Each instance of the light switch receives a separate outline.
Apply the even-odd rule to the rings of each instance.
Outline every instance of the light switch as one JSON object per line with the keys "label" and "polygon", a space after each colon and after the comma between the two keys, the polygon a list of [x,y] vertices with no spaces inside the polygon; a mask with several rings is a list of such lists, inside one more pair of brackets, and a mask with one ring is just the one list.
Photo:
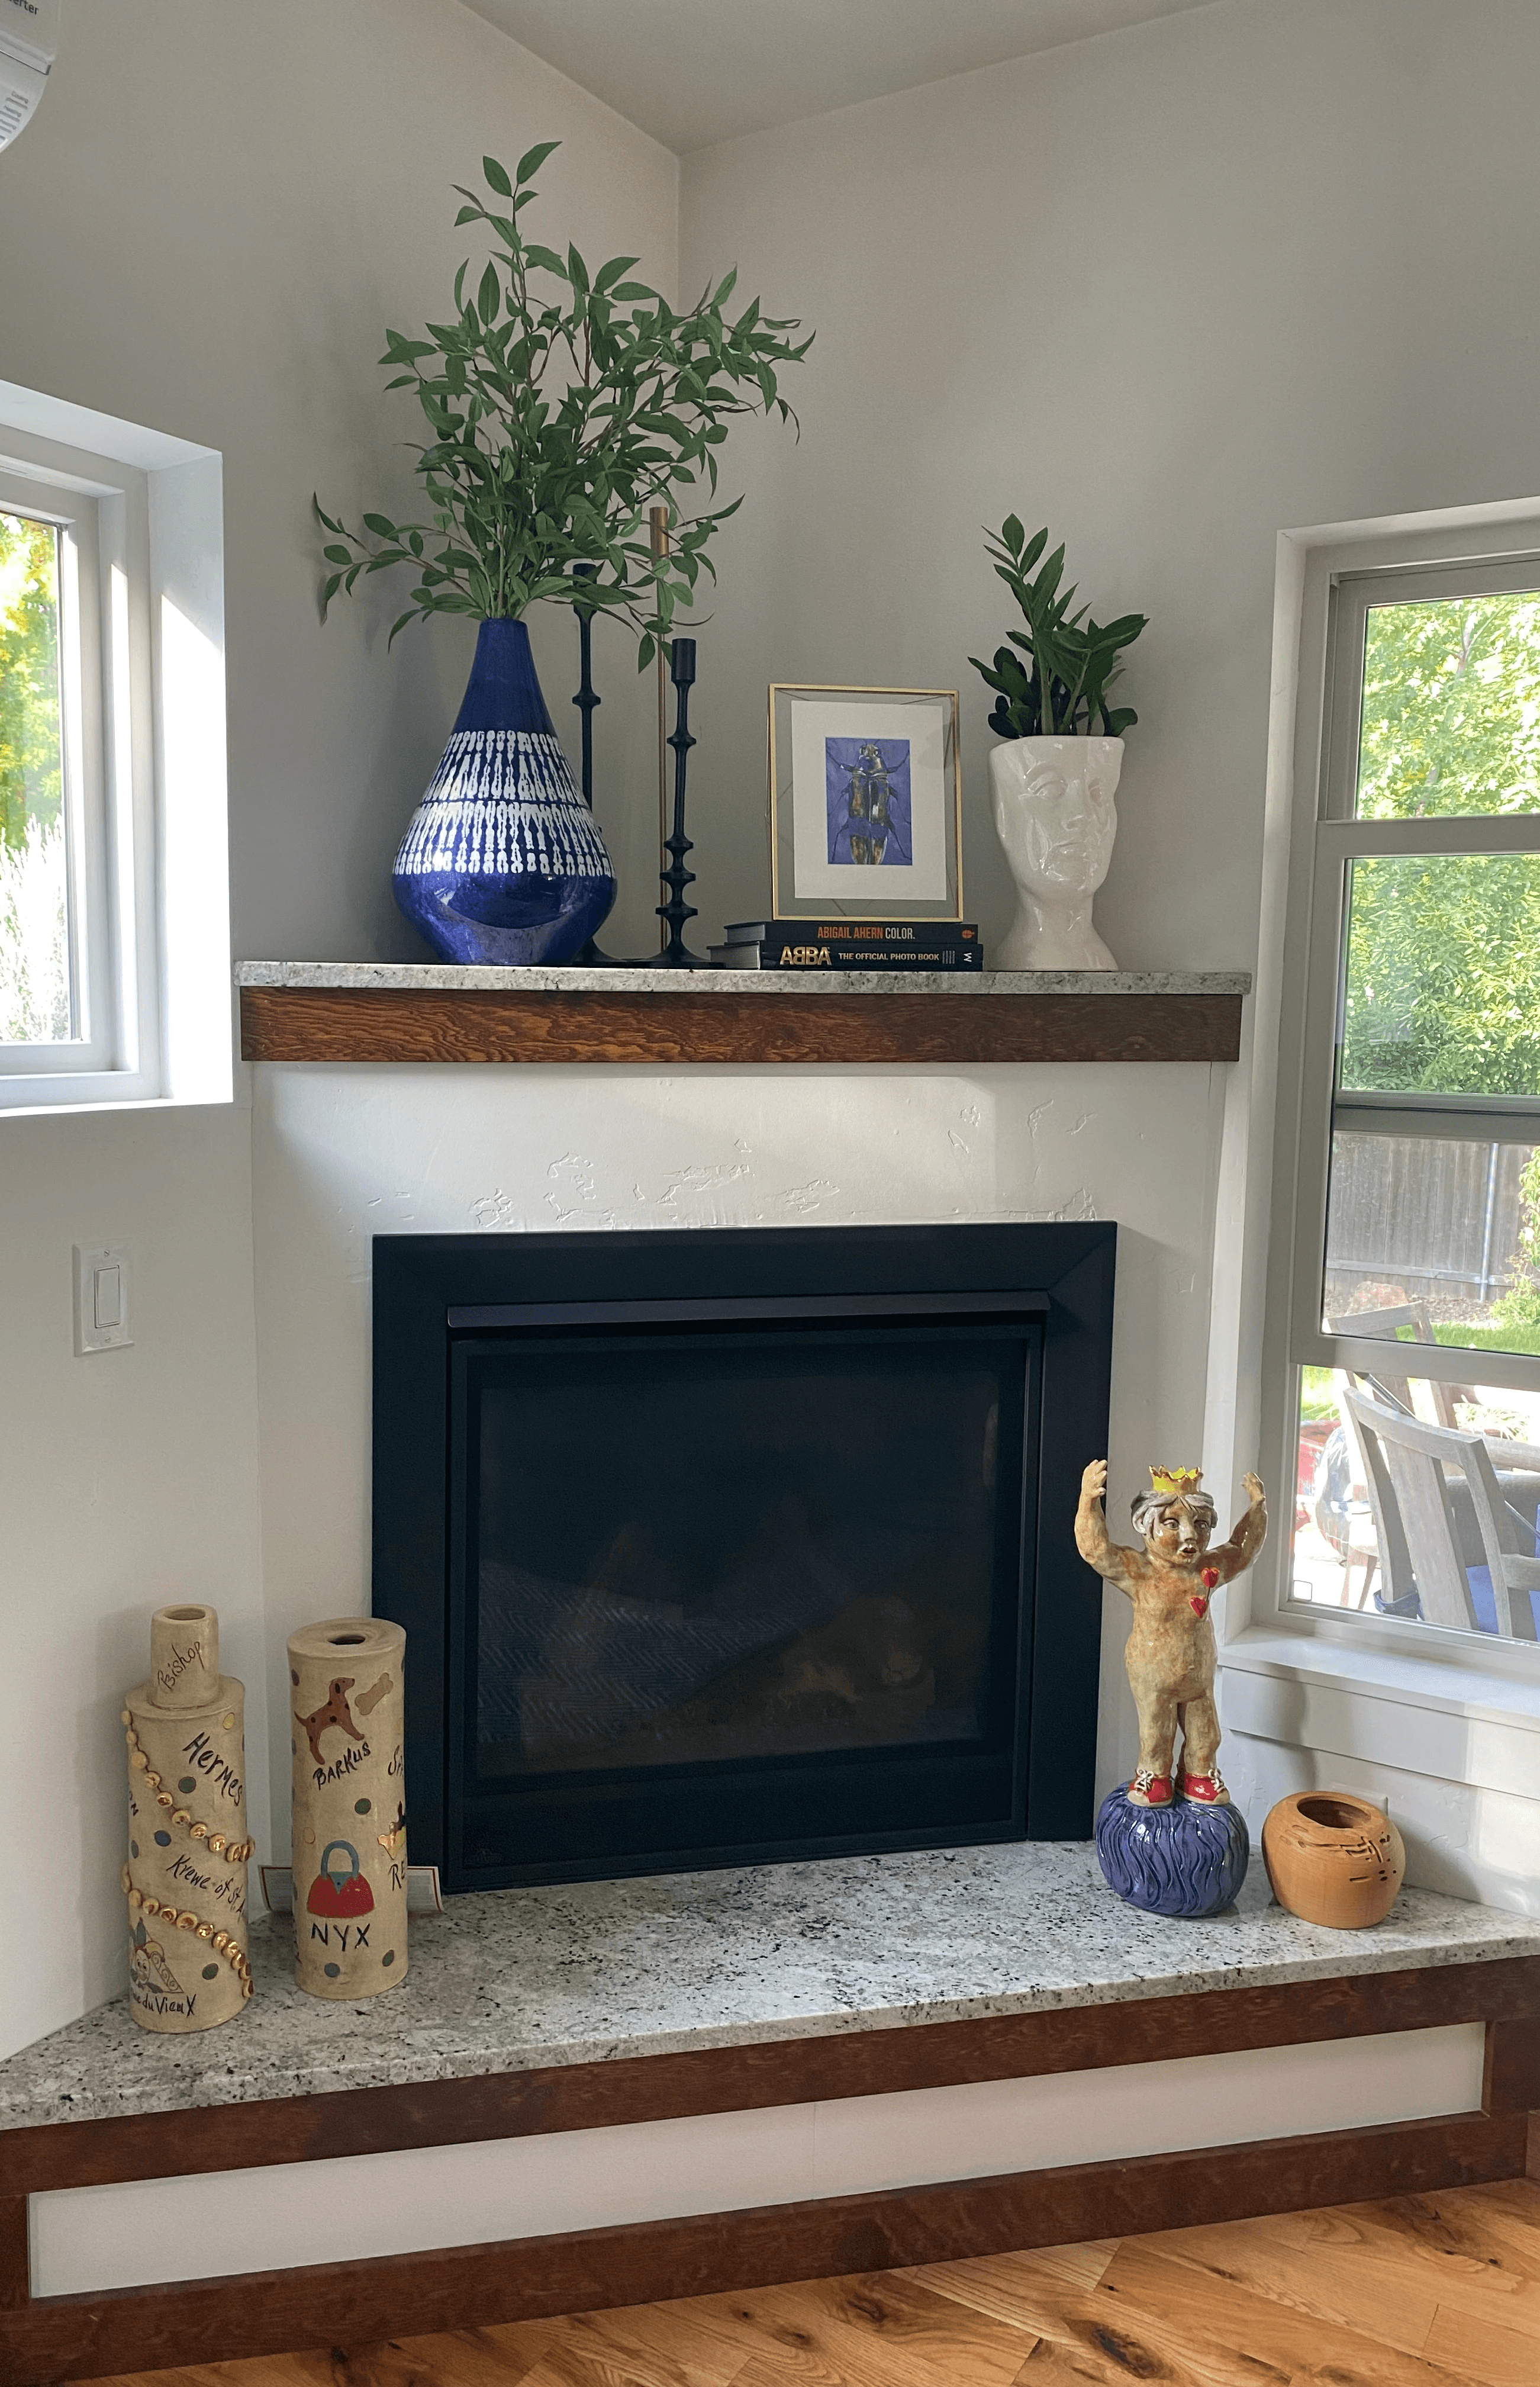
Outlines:
{"label": "light switch", "polygon": [[121,1322],[121,1268],[117,1264],[94,1269],[94,1294],[95,1325],[99,1330],[119,1327]]}
{"label": "light switch", "polygon": [[82,1356],[132,1344],[129,1295],[130,1256],[126,1247],[75,1247],[74,1252],[74,1283],[75,1350]]}

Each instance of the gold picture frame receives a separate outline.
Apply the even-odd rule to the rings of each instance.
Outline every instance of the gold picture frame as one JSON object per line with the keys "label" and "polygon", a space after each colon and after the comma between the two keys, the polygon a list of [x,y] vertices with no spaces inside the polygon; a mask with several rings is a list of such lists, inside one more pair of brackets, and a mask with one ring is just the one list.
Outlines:
{"label": "gold picture frame", "polygon": [[954,689],[859,688],[835,684],[775,683],[768,689],[768,816],[773,916],[782,919],[947,921],[964,918],[958,692]]}

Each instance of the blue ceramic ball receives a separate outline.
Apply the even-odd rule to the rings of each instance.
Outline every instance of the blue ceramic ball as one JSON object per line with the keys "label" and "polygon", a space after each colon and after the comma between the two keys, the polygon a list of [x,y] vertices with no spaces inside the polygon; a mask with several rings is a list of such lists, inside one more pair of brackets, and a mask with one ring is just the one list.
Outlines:
{"label": "blue ceramic ball", "polygon": [[1234,1805],[1209,1805],[1180,1798],[1167,1808],[1150,1808],[1132,1803],[1121,1785],[1107,1795],[1098,1813],[1095,1837],[1101,1869],[1109,1886],[1126,1901],[1145,1911],[1171,1917],[1199,1918],[1215,1914],[1232,1902],[1245,1879],[1251,1851],[1245,1818]]}

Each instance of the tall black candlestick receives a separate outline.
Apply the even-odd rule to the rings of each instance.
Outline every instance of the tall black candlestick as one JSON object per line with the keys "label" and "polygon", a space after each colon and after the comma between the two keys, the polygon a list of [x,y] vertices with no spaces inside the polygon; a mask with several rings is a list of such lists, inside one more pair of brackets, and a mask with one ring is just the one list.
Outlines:
{"label": "tall black candlestick", "polygon": [[684,858],[693,847],[684,831],[688,753],[697,741],[688,729],[688,691],[696,676],[696,640],[679,637],[671,643],[670,674],[676,695],[675,728],[667,741],[675,756],[673,829],[664,845],[672,859],[670,868],[660,876],[671,891],[669,902],[655,908],[669,929],[668,942],[656,966],[667,967],[698,967],[710,966],[684,944],[682,932],[686,920],[697,916],[697,908],[684,901],[684,889],[693,882],[695,875],[686,867]]}
{"label": "tall black candlestick", "polygon": [[[593,688],[591,674],[592,611],[574,603],[573,610],[578,620],[580,645],[580,688],[572,701],[581,713],[581,786],[585,802],[592,810],[592,715],[601,701]],[[599,567],[590,562],[574,563],[573,578],[594,579]]]}
{"label": "tall black candlestick", "polygon": [[[581,791],[590,812],[593,805],[592,715],[601,701],[593,687],[591,675],[592,610],[575,603],[573,608],[579,625],[580,661],[580,688],[572,701],[581,713]],[[615,966],[615,958],[604,953],[591,936],[575,957],[577,964],[589,966]],[[600,567],[591,562],[575,562],[573,567],[574,579],[594,579]]]}

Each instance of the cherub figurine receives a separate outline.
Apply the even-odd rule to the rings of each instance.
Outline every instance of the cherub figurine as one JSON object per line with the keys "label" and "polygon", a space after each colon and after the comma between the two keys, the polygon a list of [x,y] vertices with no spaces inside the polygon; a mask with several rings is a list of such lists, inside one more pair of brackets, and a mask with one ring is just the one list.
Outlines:
{"label": "cherub figurine", "polygon": [[1218,1521],[1215,1502],[1201,1487],[1201,1470],[1151,1468],[1151,1490],[1134,1497],[1131,1522],[1145,1542],[1142,1555],[1112,1542],[1102,1508],[1108,1465],[1101,1459],[1085,1468],[1075,1525],[1077,1547],[1087,1562],[1133,1601],[1134,1619],[1124,1659],[1141,1727],[1138,1768],[1126,1794],[1133,1804],[1164,1808],[1173,1801],[1175,1738],[1179,1722],[1183,1735],[1180,1791],[1189,1799],[1212,1805],[1230,1802],[1216,1760],[1220,1733],[1213,1689],[1218,1650],[1208,1610],[1211,1592],[1249,1567],[1263,1545],[1267,1524],[1264,1486],[1253,1472],[1243,1478],[1250,1504],[1227,1542],[1209,1552],[1207,1543]]}

